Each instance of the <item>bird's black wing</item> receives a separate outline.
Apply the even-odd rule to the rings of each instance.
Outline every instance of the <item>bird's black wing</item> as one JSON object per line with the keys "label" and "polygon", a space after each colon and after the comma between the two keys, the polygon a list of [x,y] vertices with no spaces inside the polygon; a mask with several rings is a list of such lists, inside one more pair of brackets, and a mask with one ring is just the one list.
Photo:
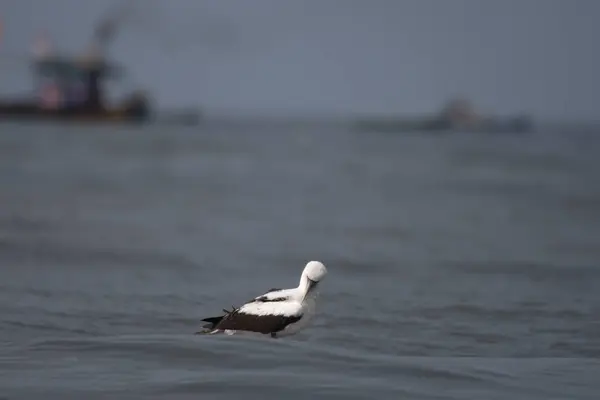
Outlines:
{"label": "bird's black wing", "polygon": [[276,297],[270,297],[266,295],[268,294],[277,291],[284,290],[282,289],[276,288],[272,288],[266,292],[262,295],[255,298],[250,301],[253,302],[276,302],[288,300],[288,296]]}
{"label": "bird's black wing", "polygon": [[266,302],[279,301],[283,301],[287,299],[288,298],[283,296],[281,297],[275,298],[271,298],[267,295],[270,293],[277,291],[284,290],[282,289],[276,288],[272,288],[267,291],[262,295],[256,297],[250,300],[243,304],[246,304],[254,302]]}
{"label": "bird's black wing", "polygon": [[288,325],[299,321],[302,317],[302,315],[293,316],[277,315],[259,315],[243,313],[236,310],[233,312],[228,314],[221,319],[214,329],[223,330],[238,330],[262,333],[263,334],[269,334],[276,333],[284,329]]}
{"label": "bird's black wing", "polygon": [[[224,315],[213,317],[205,318],[200,321],[208,322],[201,327],[208,330],[221,329],[234,329],[232,328],[224,328],[218,327],[221,323],[223,321],[234,313],[236,313],[239,308],[232,306],[231,310],[223,309]],[[249,301],[246,303],[257,302],[273,302],[284,301],[289,298],[285,297],[269,298],[266,294],[276,291],[283,290],[278,288],[272,288],[265,292],[265,294]],[[296,322],[297,319],[293,321],[288,323]],[[282,329],[288,324],[284,324]],[[276,331],[270,331],[266,333],[275,332]],[[239,316],[236,321],[240,320]],[[230,326],[230,323],[226,324]],[[278,328],[275,325],[274,328]]]}

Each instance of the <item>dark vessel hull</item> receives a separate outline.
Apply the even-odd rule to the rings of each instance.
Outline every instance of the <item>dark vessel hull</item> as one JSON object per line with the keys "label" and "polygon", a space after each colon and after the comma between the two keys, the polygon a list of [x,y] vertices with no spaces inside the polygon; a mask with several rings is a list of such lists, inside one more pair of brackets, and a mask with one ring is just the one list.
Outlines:
{"label": "dark vessel hull", "polygon": [[18,102],[5,102],[0,101],[0,121],[5,120],[45,120],[68,121],[75,121],[95,123],[110,122],[146,122],[150,117],[148,111],[143,107],[123,107],[88,109],[81,107],[69,107],[58,109],[50,109],[41,107],[35,103],[26,101]]}
{"label": "dark vessel hull", "polygon": [[516,118],[498,119],[486,119],[474,124],[458,124],[451,121],[440,118],[403,119],[399,118],[377,119],[375,118],[358,120],[354,122],[355,129],[359,131],[399,133],[406,132],[436,132],[440,133],[455,132],[498,133],[528,133],[533,131],[534,127],[532,121],[526,117],[514,117]]}

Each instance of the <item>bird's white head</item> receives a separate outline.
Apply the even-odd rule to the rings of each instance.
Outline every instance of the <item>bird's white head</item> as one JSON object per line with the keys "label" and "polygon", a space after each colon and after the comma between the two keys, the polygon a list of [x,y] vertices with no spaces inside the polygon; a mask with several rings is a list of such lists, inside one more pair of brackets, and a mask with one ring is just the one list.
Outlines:
{"label": "bird's white head", "polygon": [[327,273],[327,270],[324,264],[318,261],[309,261],[306,265],[303,271],[300,281],[299,287],[304,291],[305,295],[315,288],[316,288],[319,282],[322,281]]}
{"label": "bird's white head", "polygon": [[318,261],[311,261],[306,264],[304,269],[303,274],[309,279],[314,282],[318,282],[322,280],[325,276],[327,274],[327,270],[324,264]]}

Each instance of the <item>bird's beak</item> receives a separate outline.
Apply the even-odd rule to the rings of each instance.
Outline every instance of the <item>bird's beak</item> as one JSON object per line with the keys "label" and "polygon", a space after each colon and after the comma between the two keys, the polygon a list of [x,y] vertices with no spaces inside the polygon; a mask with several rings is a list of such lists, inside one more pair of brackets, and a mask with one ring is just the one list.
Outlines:
{"label": "bird's beak", "polygon": [[308,284],[307,293],[316,288],[318,284],[318,281],[315,281],[308,279]]}
{"label": "bird's beak", "polygon": [[303,297],[302,302],[310,292],[315,289],[318,284],[318,282],[307,278],[308,282],[307,289]]}

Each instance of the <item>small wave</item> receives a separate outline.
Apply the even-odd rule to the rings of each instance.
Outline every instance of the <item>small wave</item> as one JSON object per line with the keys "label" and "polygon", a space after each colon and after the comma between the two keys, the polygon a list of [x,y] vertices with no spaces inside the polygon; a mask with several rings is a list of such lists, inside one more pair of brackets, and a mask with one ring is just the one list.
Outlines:
{"label": "small wave", "polygon": [[96,351],[105,352],[107,351],[124,355],[134,353],[141,354],[164,355],[177,358],[194,358],[201,357],[205,354],[210,354],[213,350],[208,350],[196,346],[192,346],[191,335],[149,335],[130,335],[108,336],[99,336],[88,338],[57,338],[37,340],[32,342],[28,346],[30,350],[45,351],[51,350],[56,351]]}
{"label": "small wave", "polygon": [[94,331],[90,330],[62,325],[47,323],[20,321],[7,320],[3,320],[2,325],[18,328],[31,329],[42,332],[56,332],[77,334],[88,335],[93,335],[96,333]]}
{"label": "small wave", "polygon": [[499,262],[487,262],[467,261],[455,262],[452,261],[443,263],[443,266],[462,272],[473,274],[520,275],[534,279],[545,278],[570,279],[600,277],[600,268],[596,266],[572,266],[552,264],[546,263],[542,264],[534,262],[511,262],[507,263]]}
{"label": "small wave", "polygon": [[195,268],[196,264],[182,256],[162,253],[155,251],[146,251],[140,250],[108,248],[94,248],[45,242],[34,243],[30,242],[25,243],[14,240],[0,241],[0,247],[3,259],[15,261],[37,259],[44,260],[44,262],[70,263],[80,265],[124,265],[137,266],[142,265],[163,267],[167,264],[173,268]]}
{"label": "small wave", "polygon": [[550,317],[553,318],[580,320],[589,316],[587,313],[573,309],[547,309],[540,307],[520,307],[498,308],[494,307],[470,304],[454,304],[454,305],[435,307],[419,307],[411,310],[412,314],[420,315],[427,318],[439,318],[445,316],[461,316],[481,318],[488,318],[491,320],[522,319]]}
{"label": "small wave", "polygon": [[0,217],[0,229],[6,229],[10,231],[25,232],[29,233],[33,232],[46,231],[51,230],[55,225],[54,223],[40,219],[29,216],[11,215],[13,216]]}

